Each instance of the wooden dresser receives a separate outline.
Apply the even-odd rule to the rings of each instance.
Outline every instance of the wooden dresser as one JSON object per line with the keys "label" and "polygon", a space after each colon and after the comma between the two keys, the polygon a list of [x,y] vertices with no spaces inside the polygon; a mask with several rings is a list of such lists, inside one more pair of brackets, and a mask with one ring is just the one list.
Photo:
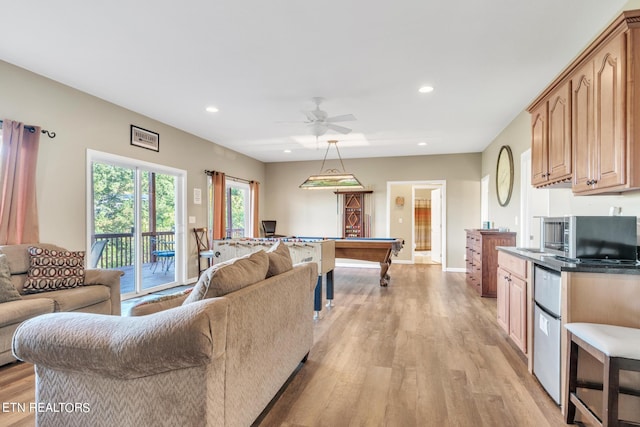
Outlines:
{"label": "wooden dresser", "polygon": [[496,248],[498,246],[515,246],[516,242],[516,232],[500,232],[494,229],[470,229],[466,231],[466,276],[468,284],[474,288],[482,297],[496,297],[497,293],[497,282],[496,273],[498,265],[498,254]]}

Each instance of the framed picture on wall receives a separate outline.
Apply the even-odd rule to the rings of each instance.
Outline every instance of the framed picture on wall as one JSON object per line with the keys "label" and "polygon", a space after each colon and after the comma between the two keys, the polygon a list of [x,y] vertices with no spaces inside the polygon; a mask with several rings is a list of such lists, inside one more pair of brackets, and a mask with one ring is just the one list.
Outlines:
{"label": "framed picture on wall", "polygon": [[131,124],[130,134],[131,138],[130,144],[132,145],[147,149],[154,151],[159,152],[159,134],[136,126]]}

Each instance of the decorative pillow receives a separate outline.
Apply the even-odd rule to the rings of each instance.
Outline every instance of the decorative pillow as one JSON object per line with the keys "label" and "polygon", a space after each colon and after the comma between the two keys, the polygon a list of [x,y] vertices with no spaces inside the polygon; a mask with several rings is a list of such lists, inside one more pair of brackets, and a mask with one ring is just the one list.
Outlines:
{"label": "decorative pillow", "polygon": [[0,254],[0,303],[2,303],[21,299],[19,292],[15,288],[12,283],[11,278],[11,274],[7,258],[5,254]]}
{"label": "decorative pillow", "polygon": [[268,271],[266,277],[268,278],[285,272],[293,269],[293,264],[288,246],[282,241],[278,240],[267,252],[269,263]]}
{"label": "decorative pillow", "polygon": [[191,293],[183,303],[183,305],[198,301],[204,299],[222,296],[265,279],[269,264],[269,260],[267,255],[262,249],[260,251],[238,258],[214,265],[205,271],[201,276]]}
{"label": "decorative pillow", "polygon": [[85,251],[80,251],[52,250],[39,247],[29,247],[28,249],[30,256],[30,267],[27,273],[27,279],[23,289],[25,293],[34,293],[73,288],[84,285],[84,263]]}

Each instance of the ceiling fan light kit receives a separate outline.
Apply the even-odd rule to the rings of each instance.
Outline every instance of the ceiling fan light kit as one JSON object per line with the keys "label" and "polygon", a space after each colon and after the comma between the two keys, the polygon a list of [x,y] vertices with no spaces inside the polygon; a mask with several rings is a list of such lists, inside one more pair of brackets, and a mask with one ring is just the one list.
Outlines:
{"label": "ceiling fan light kit", "polygon": [[[348,189],[355,190],[364,189],[364,187],[358,179],[352,174],[346,172],[337,144],[338,140],[329,140],[327,148],[320,170],[319,174],[310,176],[298,187],[302,189],[318,189],[331,190]],[[335,146],[342,169],[342,171],[335,169],[324,170],[324,166],[326,161],[327,155],[332,145]]]}
{"label": "ceiling fan light kit", "polygon": [[316,109],[309,111],[303,111],[307,119],[304,123],[306,123],[314,136],[318,137],[323,135],[330,130],[342,134],[347,134],[351,132],[351,129],[343,126],[337,125],[334,123],[349,121],[355,121],[356,119],[353,114],[348,114],[337,116],[329,117],[326,111],[320,110],[320,105],[325,99],[321,97],[315,97],[311,99],[316,105]]}

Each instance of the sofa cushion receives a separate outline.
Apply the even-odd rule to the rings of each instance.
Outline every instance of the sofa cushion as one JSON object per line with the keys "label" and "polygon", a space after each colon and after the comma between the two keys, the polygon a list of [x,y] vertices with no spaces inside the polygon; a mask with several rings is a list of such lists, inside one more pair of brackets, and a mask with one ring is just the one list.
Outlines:
{"label": "sofa cushion", "polygon": [[288,246],[282,241],[278,240],[267,252],[269,263],[268,271],[266,277],[268,278],[285,272],[293,269],[293,264]]}
{"label": "sofa cushion", "polygon": [[36,244],[29,244],[7,245],[0,246],[0,253],[4,253],[8,258],[9,267],[12,275],[26,274],[30,267],[30,256],[28,248],[36,245],[43,248],[54,250],[65,250],[65,249],[55,245],[46,243],[40,243]]}
{"label": "sofa cushion", "polygon": [[0,253],[0,303],[12,301],[20,299],[20,295],[14,286],[11,279],[11,274],[9,268],[8,261],[6,255]]}
{"label": "sofa cushion", "polygon": [[265,279],[269,264],[269,260],[267,255],[262,249],[260,251],[238,258],[214,265],[205,271],[201,276],[198,282],[191,293],[183,303],[183,305],[204,299],[222,296]]}
{"label": "sofa cushion", "polygon": [[24,293],[33,293],[72,288],[84,285],[84,251],[78,251],[54,250],[33,246],[28,248],[30,256],[30,267],[27,273],[27,280],[23,289]]}
{"label": "sofa cushion", "polygon": [[3,303],[0,312],[0,328],[3,328],[9,325],[20,323],[26,320],[39,315],[54,312],[54,301],[48,298],[39,297],[30,300],[24,299]]}
{"label": "sofa cushion", "polygon": [[54,304],[54,312],[61,312],[78,311],[95,304],[110,300],[110,287],[102,285],[91,285],[68,289],[50,291],[43,293],[26,294],[22,296],[23,300],[31,300],[41,298],[51,299]]}

